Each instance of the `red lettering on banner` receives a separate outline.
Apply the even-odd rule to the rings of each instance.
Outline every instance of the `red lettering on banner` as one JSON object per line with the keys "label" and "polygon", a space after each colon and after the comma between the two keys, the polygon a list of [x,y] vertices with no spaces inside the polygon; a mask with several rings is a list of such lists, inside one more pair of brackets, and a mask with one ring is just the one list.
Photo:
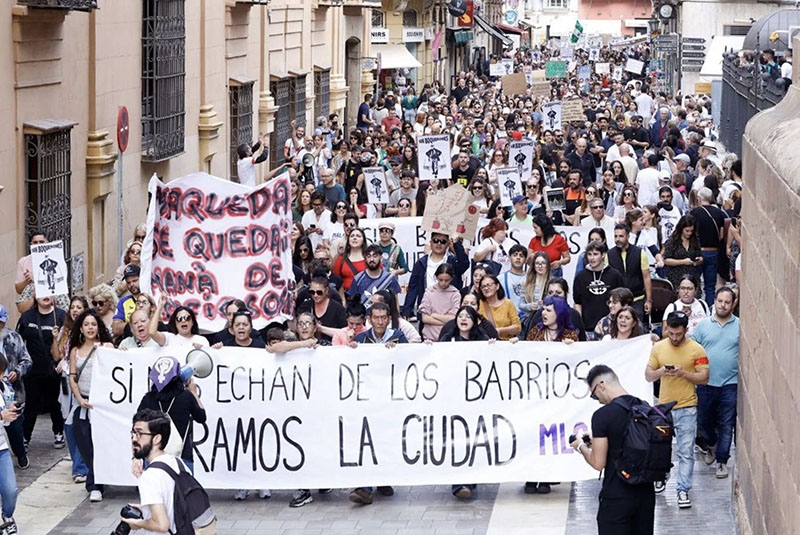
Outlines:
{"label": "red lettering on banner", "polygon": [[218,283],[214,274],[206,270],[204,264],[195,261],[192,265],[194,272],[189,271],[185,272],[177,271],[167,267],[157,267],[153,269],[151,280],[151,286],[153,290],[157,290],[170,296],[175,296],[183,294],[201,294],[207,300],[218,293]]}
{"label": "red lettering on banner", "polygon": [[184,250],[189,257],[206,261],[217,260],[227,256],[232,258],[255,257],[262,255],[268,245],[273,256],[279,256],[289,247],[288,226],[288,219],[268,228],[257,225],[251,225],[247,227],[231,227],[223,233],[216,233],[206,232],[197,227],[187,230],[184,235],[183,246]]}

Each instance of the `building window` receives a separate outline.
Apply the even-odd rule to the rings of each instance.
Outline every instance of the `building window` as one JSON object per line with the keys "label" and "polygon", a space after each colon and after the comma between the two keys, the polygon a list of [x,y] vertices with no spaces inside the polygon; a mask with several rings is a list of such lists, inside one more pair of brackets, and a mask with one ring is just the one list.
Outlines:
{"label": "building window", "polygon": [[372,22],[372,27],[376,28],[385,27],[385,16],[383,12],[377,9],[373,9],[371,18]]}
{"label": "building window", "polygon": [[142,160],[156,162],[166,160],[184,152],[185,90],[185,0],[143,0],[142,40]]}
{"label": "building window", "polygon": [[283,146],[290,134],[290,82],[288,78],[273,80],[270,84],[270,88],[277,110],[275,117],[275,123],[274,130],[270,139],[270,164],[271,168],[275,168],[279,162],[283,162]]}
{"label": "building window", "polygon": [[295,120],[297,126],[306,126],[306,74],[297,74],[296,76],[290,79],[290,90],[292,97],[292,107],[291,114]]}
{"label": "building window", "polygon": [[321,116],[329,117],[330,111],[330,69],[324,70],[315,70],[314,75],[315,108],[314,111],[315,119]]}
{"label": "building window", "polygon": [[569,0],[545,0],[544,9],[569,9]]}
{"label": "building window", "polygon": [[238,145],[243,144],[253,144],[253,89],[254,81],[237,81],[231,80],[229,88],[230,156],[230,180],[238,183]]}
{"label": "building window", "polygon": [[409,27],[416,28],[418,25],[418,15],[416,10],[411,9],[403,12],[402,18],[404,27]]}
{"label": "building window", "polygon": [[43,232],[50,241],[63,240],[65,259],[70,265],[71,246],[71,130],[76,123],[66,121],[48,120],[34,123],[25,123],[24,128],[26,169],[25,174],[26,203],[25,208],[25,227],[28,237],[32,231]]}

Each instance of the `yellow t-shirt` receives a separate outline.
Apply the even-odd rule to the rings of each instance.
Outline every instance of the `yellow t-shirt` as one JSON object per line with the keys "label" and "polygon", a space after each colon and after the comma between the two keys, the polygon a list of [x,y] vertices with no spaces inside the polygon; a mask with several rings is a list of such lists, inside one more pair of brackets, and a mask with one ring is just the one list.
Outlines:
{"label": "yellow t-shirt", "polygon": [[[665,339],[658,342],[652,348],[648,365],[651,369],[658,369],[666,365],[680,366],[683,370],[694,372],[708,367],[708,359],[705,351],[700,344],[687,337],[681,345],[677,347],[673,346],[669,339]],[[696,385],[685,378],[664,376],[661,379],[659,403],[678,401],[674,408],[692,407],[697,405]]]}
{"label": "yellow t-shirt", "polygon": [[[521,323],[516,309],[512,301],[508,299],[503,299],[498,307],[491,307],[491,319],[486,310],[486,303],[483,301],[480,302],[478,312],[492,322],[497,329],[517,325],[521,327]],[[516,335],[500,335],[500,340],[507,340]]]}

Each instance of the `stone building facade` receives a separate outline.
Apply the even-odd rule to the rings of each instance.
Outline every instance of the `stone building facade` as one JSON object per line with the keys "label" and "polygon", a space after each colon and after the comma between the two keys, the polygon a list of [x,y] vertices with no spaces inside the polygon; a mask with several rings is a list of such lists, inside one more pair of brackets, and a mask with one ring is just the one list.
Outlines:
{"label": "stone building facade", "polygon": [[[0,70],[8,74],[0,79],[0,112],[6,119],[0,127],[0,160],[5,171],[0,179],[0,237],[8,254],[0,256],[0,301],[8,307],[15,322],[13,285],[17,259],[27,253],[27,230],[42,228],[53,238],[67,241],[74,292],[83,293],[91,286],[111,279],[134,226],[145,221],[148,179],[155,173],[166,181],[198,170],[236,180],[232,153],[239,143],[255,141],[261,131],[268,138],[274,164],[292,119],[312,130],[317,116],[334,112],[345,115],[374,84],[374,72],[364,69],[363,58],[370,56],[370,13],[380,0],[143,0],[116,2],[101,0],[11,0],[0,5],[0,26],[12,29],[0,39]],[[120,154],[117,136],[118,116],[123,105],[128,111],[127,150]]]}

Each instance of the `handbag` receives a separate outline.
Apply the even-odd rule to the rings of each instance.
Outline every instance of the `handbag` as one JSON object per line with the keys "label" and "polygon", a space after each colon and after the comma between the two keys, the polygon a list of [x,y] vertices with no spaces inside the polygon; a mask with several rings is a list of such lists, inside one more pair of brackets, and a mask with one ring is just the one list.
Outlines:
{"label": "handbag", "polygon": [[160,410],[170,419],[170,437],[163,451],[168,454],[180,458],[182,454],[184,444],[184,440],[169,413],[170,410],[176,398],[173,398],[166,411],[164,411],[160,401],[158,402]]}

